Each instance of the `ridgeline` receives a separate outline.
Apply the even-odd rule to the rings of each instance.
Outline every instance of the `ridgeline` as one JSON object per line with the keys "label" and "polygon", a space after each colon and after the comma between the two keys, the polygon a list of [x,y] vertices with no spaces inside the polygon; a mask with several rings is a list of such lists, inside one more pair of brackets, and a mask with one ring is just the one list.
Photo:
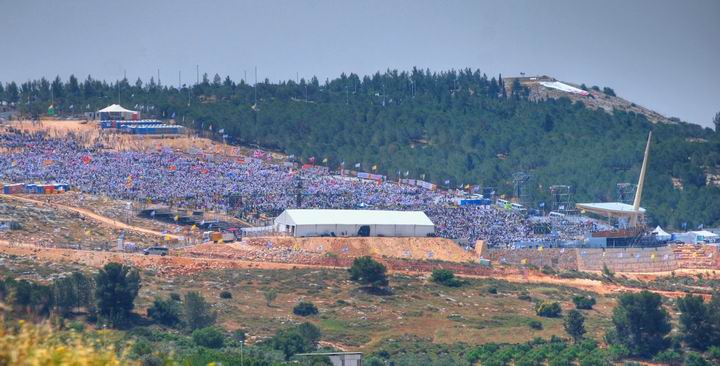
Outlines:
{"label": "ridgeline", "polygon": [[582,101],[563,97],[538,100],[529,97],[531,91],[515,80],[508,86],[500,76],[490,78],[478,71],[467,70],[436,73],[415,69],[410,72],[391,71],[364,77],[351,74],[320,83],[317,79],[271,83],[266,79],[255,86],[215,75],[211,80],[206,74],[198,85],[160,86],[152,78],[147,84],[138,79],[133,85],[126,80],[110,84],[90,78],[80,82],[73,76],[66,82],[59,79],[0,84],[0,101],[16,102],[21,113],[34,116],[45,113],[52,98],[56,113],[67,115],[96,110],[119,101],[127,107],[140,109],[145,117],[175,118],[178,123],[199,130],[216,132],[222,129],[236,143],[284,152],[306,162],[312,156],[334,168],[343,162],[350,169],[358,162],[366,172],[376,165],[377,171],[395,180],[399,175],[457,187],[467,184],[496,187],[499,193],[512,194],[512,174],[523,170],[532,176],[530,197],[537,202],[549,202],[548,186],[559,184],[573,186],[575,201],[617,201],[616,183],[637,181],[648,131],[652,130],[654,137],[642,205],[648,209],[650,223],[677,228],[720,224],[720,189],[713,178],[720,168],[720,133],[689,123],[651,123],[645,114],[624,110],[605,111],[586,107]]}

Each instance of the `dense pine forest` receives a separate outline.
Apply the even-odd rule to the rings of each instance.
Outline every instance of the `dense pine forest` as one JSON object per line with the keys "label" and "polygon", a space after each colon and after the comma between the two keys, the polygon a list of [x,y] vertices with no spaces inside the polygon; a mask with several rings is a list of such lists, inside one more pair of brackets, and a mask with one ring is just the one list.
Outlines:
{"label": "dense pine forest", "polygon": [[119,102],[130,109],[140,109],[146,117],[172,118],[191,128],[217,133],[222,129],[236,143],[284,152],[306,162],[312,157],[334,168],[344,162],[349,169],[359,162],[362,170],[370,171],[374,166],[391,180],[400,177],[421,178],[446,186],[457,187],[467,184],[496,187],[499,193],[512,195],[512,173],[524,170],[531,175],[532,197],[535,202],[549,201],[548,187],[555,184],[572,185],[576,201],[616,201],[616,182],[637,182],[647,133],[654,131],[643,205],[648,209],[650,224],[692,229],[700,225],[720,225],[720,187],[710,184],[707,175],[716,173],[720,165],[720,134],[693,124],[652,124],[642,115],[620,111],[608,112],[588,109],[580,102],[573,103],[568,99],[529,101],[526,90],[517,83],[506,83],[501,76],[489,77],[479,71],[466,70],[437,73],[415,69],[409,72],[390,71],[363,77],[352,74],[321,82],[315,78],[277,82],[262,81],[254,85],[207,74],[196,85],[161,85],[155,80],[130,82],[126,79],[111,84],[88,77],[82,82],[72,75],[66,82],[60,79],[0,84],[0,100],[16,103],[21,113],[32,116],[46,113],[51,102],[60,115],[77,115]]}

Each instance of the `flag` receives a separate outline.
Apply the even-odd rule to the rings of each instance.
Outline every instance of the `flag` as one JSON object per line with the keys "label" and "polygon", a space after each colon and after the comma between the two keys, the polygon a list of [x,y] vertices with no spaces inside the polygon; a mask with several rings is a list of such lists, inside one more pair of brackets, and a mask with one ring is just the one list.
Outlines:
{"label": "flag", "polygon": [[177,167],[174,165],[170,165],[168,168],[169,171],[173,171],[173,172],[177,170]]}
{"label": "flag", "polygon": [[340,166],[344,167],[345,163],[343,160],[340,164]]}
{"label": "flag", "polygon": [[174,113],[173,111],[171,118],[174,119],[176,115],[175,111]]}
{"label": "flag", "polygon": [[449,185],[450,184],[450,180],[448,179],[449,180],[445,180],[444,183],[445,185]]}
{"label": "flag", "polygon": [[409,171],[406,171],[404,175],[405,176],[407,177],[409,175]]}
{"label": "flag", "polygon": [[376,171],[377,169],[377,165],[373,165],[372,168],[373,171]]}
{"label": "flag", "polygon": [[84,155],[82,158],[82,162],[87,165],[88,164],[90,163],[92,159],[91,158],[89,155]]}
{"label": "flag", "polygon": [[308,161],[312,164],[314,164],[316,160],[317,159],[313,156],[309,157]]}
{"label": "flag", "polygon": [[328,162],[328,158],[324,158],[322,161],[323,163],[327,163]]}
{"label": "flag", "polygon": [[353,166],[356,168],[360,168],[361,166],[361,164],[359,163],[357,163]]}
{"label": "flag", "polygon": [[542,252],[544,249],[542,245],[538,247],[538,251]]}
{"label": "flag", "polygon": [[218,133],[223,134],[225,132],[224,128],[219,130],[218,129]]}
{"label": "flag", "polygon": [[471,188],[470,187],[469,183],[468,185],[467,183],[464,188],[467,189]]}

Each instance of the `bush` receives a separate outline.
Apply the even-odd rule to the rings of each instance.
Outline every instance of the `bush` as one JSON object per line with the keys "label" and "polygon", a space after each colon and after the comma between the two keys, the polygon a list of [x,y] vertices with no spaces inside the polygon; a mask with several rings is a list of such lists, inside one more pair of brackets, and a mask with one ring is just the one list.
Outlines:
{"label": "bush", "polygon": [[373,288],[388,286],[388,281],[386,275],[386,267],[368,256],[363,257],[355,258],[349,271],[351,280],[362,285],[368,285]]}
{"label": "bush", "polygon": [[575,304],[576,308],[577,309],[586,310],[590,310],[596,303],[596,301],[594,297],[588,296],[582,296],[578,295],[573,297],[573,303]]}
{"label": "bush", "polygon": [[197,329],[192,332],[192,339],[197,345],[209,348],[220,348],[224,346],[224,335],[218,328],[211,326],[206,328]]}
{"label": "bush", "polygon": [[95,278],[96,286],[95,295],[99,312],[104,318],[108,320],[114,325],[124,325],[127,321],[134,307],[134,301],[140,289],[140,276],[137,270],[119,263],[109,263],[99,270]]}
{"label": "bush", "polygon": [[452,271],[445,269],[434,269],[431,276],[431,281],[445,286],[452,287],[460,287],[461,283],[454,275]]}
{"label": "bush", "polygon": [[685,365],[688,366],[711,366],[711,365],[708,361],[703,358],[701,354],[694,352],[689,352],[686,357],[685,360]]}
{"label": "bush", "polygon": [[498,292],[497,288],[495,287],[489,287],[487,291],[489,292],[487,293],[493,294],[497,294]]}
{"label": "bush", "polygon": [[180,324],[180,319],[181,309],[179,303],[171,299],[163,300],[159,299],[155,299],[152,306],[146,310],[149,318],[160,324],[171,327],[174,327]]}
{"label": "bush", "polygon": [[179,302],[181,301],[181,297],[180,294],[174,292],[170,294],[170,299],[173,299],[171,300]]}
{"label": "bush", "polygon": [[264,291],[263,290],[263,295],[266,301],[267,306],[270,307],[272,302],[276,299],[277,295],[277,291],[276,290],[271,288]]}
{"label": "bush", "polygon": [[613,279],[614,277],[614,272],[611,272],[613,271],[609,269],[605,263],[603,263],[602,273],[604,277],[605,277],[608,279]]}
{"label": "bush", "polygon": [[543,325],[542,322],[535,320],[531,320],[528,325],[532,329],[538,330],[542,330],[543,329]]}
{"label": "bush", "polygon": [[317,349],[317,345],[321,337],[320,330],[312,324],[308,323],[303,323],[301,325],[291,328],[278,331],[272,338],[268,340],[266,344],[271,348],[283,352],[287,359],[297,353],[311,352]]}
{"label": "bush", "polygon": [[299,302],[293,309],[293,313],[296,315],[302,316],[306,316],[315,315],[319,313],[317,308],[313,303],[309,302]]}
{"label": "bush", "polygon": [[651,360],[661,363],[671,365],[682,365],[683,361],[683,355],[673,350],[666,350],[659,353]]}
{"label": "bush", "polygon": [[603,89],[603,93],[610,96],[616,96],[616,95],[613,89],[609,87],[604,87]]}
{"label": "bush", "polygon": [[524,292],[519,294],[518,294],[517,298],[521,300],[527,301],[531,301],[533,300],[531,296],[528,293]]}
{"label": "bush", "polygon": [[210,305],[205,300],[203,296],[198,292],[191,291],[186,294],[184,303],[183,304],[183,311],[187,327],[191,330],[193,330],[207,327],[214,323],[216,318],[216,314],[210,310]]}
{"label": "bush", "polygon": [[536,304],[535,309],[536,313],[538,316],[554,318],[554,317],[558,317],[561,315],[562,311],[560,304],[556,302],[541,301]]}
{"label": "bush", "polygon": [[228,291],[222,291],[219,296],[223,299],[232,299],[232,294]]}

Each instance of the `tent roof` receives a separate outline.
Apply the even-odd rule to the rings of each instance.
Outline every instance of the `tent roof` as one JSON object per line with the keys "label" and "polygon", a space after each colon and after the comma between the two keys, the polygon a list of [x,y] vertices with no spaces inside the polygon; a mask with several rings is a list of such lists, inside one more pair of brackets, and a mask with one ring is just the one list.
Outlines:
{"label": "tent roof", "polygon": [[665,231],[659,226],[658,226],[651,232],[654,233],[658,236],[670,236],[670,234]]}
{"label": "tent roof", "polygon": [[612,213],[615,214],[626,214],[645,213],[645,209],[640,206],[639,211],[635,211],[632,205],[627,204],[619,202],[604,202],[602,203],[577,203],[575,207],[582,209],[595,213],[606,214]]}
{"label": "tent roof", "polygon": [[129,110],[123,107],[118,104],[113,104],[100,110],[97,112],[110,113],[138,113],[135,111]]}
{"label": "tent roof", "polygon": [[702,230],[698,231],[692,231],[693,234],[702,236],[707,237],[717,237],[718,235],[706,230]]}
{"label": "tent roof", "polygon": [[424,212],[420,211],[395,211],[373,210],[346,210],[324,209],[288,209],[275,219],[276,223],[296,225],[407,225],[430,226],[434,225]]}

